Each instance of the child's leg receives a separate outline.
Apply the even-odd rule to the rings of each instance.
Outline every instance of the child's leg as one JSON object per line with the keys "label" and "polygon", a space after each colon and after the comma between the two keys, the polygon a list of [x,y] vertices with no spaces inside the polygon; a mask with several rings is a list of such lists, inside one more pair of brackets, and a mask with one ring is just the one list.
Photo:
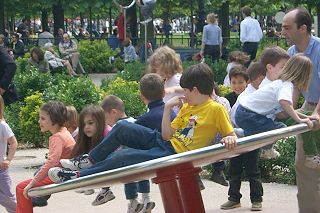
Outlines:
{"label": "child's leg", "polygon": [[142,198],[140,202],[143,204],[143,208],[141,212],[151,212],[151,211],[155,206],[155,202],[151,201],[150,194],[150,184],[149,180],[142,180],[144,181],[139,181],[137,184],[138,188],[138,192],[141,193],[142,193]]}
{"label": "child's leg", "polygon": [[124,185],[126,198],[128,200],[137,199],[138,195],[138,187],[137,182],[131,182],[133,183],[128,183]]}
{"label": "child's leg", "polygon": [[160,133],[159,133],[148,128],[144,127],[140,125],[130,123],[126,121],[120,121],[115,125],[109,133],[103,140],[102,142],[97,145],[94,149],[90,151],[89,156],[90,156],[90,160],[94,163],[104,160],[121,145],[124,145],[136,149],[146,149],[144,150],[150,149],[153,147],[157,147],[162,141]]}
{"label": "child's leg", "polygon": [[[31,182],[31,179],[30,179],[19,183],[16,187],[17,205],[16,213],[33,213],[32,199],[26,199],[23,195],[23,191],[26,186]],[[45,179],[40,182],[36,183],[33,187],[38,187],[51,184],[53,183],[47,176]]]}
{"label": "child's leg", "polygon": [[16,211],[16,199],[14,195],[11,190],[11,179],[9,175],[8,169],[2,170],[1,168],[0,170],[0,205],[1,205],[6,208],[6,210],[10,213],[15,213]]}
{"label": "child's leg", "polygon": [[239,155],[239,156],[231,158],[230,160],[229,171],[229,184],[230,184],[228,192],[229,197],[228,199],[229,201],[240,202],[240,200],[242,196],[240,192],[241,183],[241,179],[243,168],[243,155]]}
{"label": "child's leg", "polygon": [[263,190],[262,184],[261,181],[260,171],[258,167],[259,151],[258,149],[244,154],[243,157],[243,162],[245,169],[245,171],[250,183],[250,198],[252,203],[257,202],[262,202]]}

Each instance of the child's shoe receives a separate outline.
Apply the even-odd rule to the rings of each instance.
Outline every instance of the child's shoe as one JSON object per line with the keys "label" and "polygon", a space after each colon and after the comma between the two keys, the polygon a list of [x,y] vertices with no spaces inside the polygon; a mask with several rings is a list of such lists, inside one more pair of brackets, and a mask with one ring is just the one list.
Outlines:
{"label": "child's shoe", "polygon": [[241,207],[241,203],[239,202],[228,200],[228,201],[220,206],[221,209],[226,210],[232,209],[236,208]]}
{"label": "child's shoe", "polygon": [[113,193],[109,188],[105,189],[103,188],[98,194],[94,201],[92,202],[92,206],[97,206],[105,203],[114,199],[115,199],[115,197]]}
{"label": "child's shoe", "polygon": [[276,158],[280,156],[280,153],[273,148],[269,149],[263,150],[262,149],[260,157],[266,159],[272,159]]}
{"label": "child's shoe", "polygon": [[85,190],[84,193],[86,195],[90,195],[94,193],[95,192],[94,189],[88,189],[90,190]]}
{"label": "child's shoe", "polygon": [[71,169],[72,170],[79,170],[83,169],[88,168],[93,165],[90,160],[88,154],[86,154],[70,159],[61,159],[60,162],[62,166],[62,167]]}
{"label": "child's shoe", "polygon": [[151,201],[150,202],[150,197],[148,196],[144,197],[143,197],[141,201],[141,202],[143,205],[143,207],[139,213],[151,213],[152,209],[154,209],[155,205],[155,202]]}
{"label": "child's shoe", "polygon": [[245,135],[244,134],[244,130],[241,128],[234,128],[235,133],[238,138],[244,137]]}
{"label": "child's shoe", "polygon": [[139,213],[142,209],[143,208],[143,204],[139,203],[137,200],[138,199],[132,199],[128,205],[128,208],[127,213]]}
{"label": "child's shoe", "polygon": [[73,171],[69,169],[57,167],[52,167],[54,168],[50,168],[48,172],[48,176],[52,182],[53,181],[55,183],[59,183],[64,182],[69,180],[74,179],[79,177],[79,172],[77,171]]}
{"label": "child's shoe", "polygon": [[212,181],[224,186],[229,186],[229,185],[228,181],[227,181],[223,171],[214,171],[211,176],[210,179]]}
{"label": "child's shoe", "polygon": [[262,211],[262,203],[260,202],[253,202],[252,204],[251,211]]}
{"label": "child's shoe", "polygon": [[320,169],[320,157],[319,155],[315,155],[313,156],[306,156],[306,158],[304,164],[307,167],[313,169]]}

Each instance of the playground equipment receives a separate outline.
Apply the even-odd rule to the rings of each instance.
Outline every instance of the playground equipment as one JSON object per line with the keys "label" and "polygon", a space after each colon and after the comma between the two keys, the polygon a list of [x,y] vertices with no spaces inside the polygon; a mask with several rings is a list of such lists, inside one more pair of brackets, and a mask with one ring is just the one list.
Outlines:
{"label": "playground equipment", "polygon": [[148,54],[148,44],[147,33],[147,29],[148,23],[152,21],[152,19],[148,19],[150,20],[143,21],[139,23],[142,24],[144,27],[144,46],[145,50],[144,51],[145,63],[147,62]]}
{"label": "playground equipment", "polygon": [[41,187],[33,188],[29,190],[28,195],[32,197],[42,196],[69,190],[88,189],[97,188],[147,179],[152,178],[153,182],[159,185],[165,211],[179,213],[204,213],[205,211],[197,180],[197,175],[200,170],[198,166],[206,165],[219,160],[233,157],[240,154],[254,150],[273,143],[279,139],[286,137],[297,135],[310,130],[306,124],[298,124],[293,126],[285,128],[270,131],[238,139],[236,148],[231,151],[226,150],[223,145],[219,144],[210,146],[195,150],[160,158],[137,164],[99,173],[83,177],[58,184],[53,184]]}
{"label": "playground equipment", "polygon": [[[124,33],[124,38],[128,37],[126,35],[126,27],[127,23],[126,14],[126,10],[134,6],[135,2],[135,0],[134,0],[127,6],[123,6],[124,23],[124,30],[125,28]],[[113,0],[114,3],[119,7],[120,7],[120,4],[116,1],[118,0]]]}

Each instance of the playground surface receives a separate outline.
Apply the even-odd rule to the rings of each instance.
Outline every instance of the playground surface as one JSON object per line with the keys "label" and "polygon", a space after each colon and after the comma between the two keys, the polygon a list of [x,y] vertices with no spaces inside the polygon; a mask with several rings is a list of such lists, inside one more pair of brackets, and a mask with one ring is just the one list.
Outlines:
{"label": "playground surface", "polygon": [[[125,213],[127,210],[127,202],[124,195],[123,185],[116,185],[111,187],[116,197],[114,200],[99,206],[91,206],[91,202],[94,200],[98,190],[92,195],[87,195],[76,193],[73,191],[68,191],[52,195],[49,201],[49,205],[45,207],[38,207],[34,208],[34,213],[46,213],[67,212],[71,211],[79,213],[102,213],[106,212],[119,213]],[[263,212],[268,213],[289,213],[298,212],[297,200],[296,198],[297,190],[296,186],[272,183],[264,183]],[[227,200],[228,187],[222,186],[205,179],[203,180],[206,190],[201,191],[205,207],[207,213],[232,212],[251,212],[250,209],[251,205],[249,197],[250,192],[248,182],[244,182],[242,185],[241,190],[243,197],[241,201],[242,206],[243,207],[231,210],[220,210],[219,206]],[[21,181],[32,177],[36,166],[42,165],[45,160],[45,153],[49,151],[46,149],[27,149],[25,150],[18,150],[16,153],[15,158],[11,165],[10,172],[14,186]],[[156,205],[155,209],[151,212],[156,213],[164,213],[164,209],[162,204],[161,195],[158,186],[155,184],[151,184],[151,198],[155,201]],[[0,205],[0,212],[6,212],[4,208]]]}

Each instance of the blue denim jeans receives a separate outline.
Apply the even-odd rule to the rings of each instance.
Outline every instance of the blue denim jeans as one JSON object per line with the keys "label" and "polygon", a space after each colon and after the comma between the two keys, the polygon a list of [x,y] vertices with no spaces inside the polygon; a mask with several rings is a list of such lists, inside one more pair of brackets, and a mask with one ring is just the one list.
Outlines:
{"label": "blue denim jeans", "polygon": [[129,184],[125,184],[125,191],[126,199],[128,200],[137,198],[138,196],[137,192],[142,193],[150,193],[150,184],[149,180],[143,180],[143,181],[128,183]]}
{"label": "blue denim jeans", "polygon": [[[162,139],[161,135],[158,131],[147,128],[140,125],[134,124],[123,120],[118,122],[100,144],[97,145],[94,149],[90,151],[89,156],[90,160],[95,164],[89,168],[80,171],[80,176],[84,176],[121,167],[127,166],[162,157],[174,154],[176,153],[170,142]],[[129,148],[122,149],[115,152],[121,145],[123,145]]]}

